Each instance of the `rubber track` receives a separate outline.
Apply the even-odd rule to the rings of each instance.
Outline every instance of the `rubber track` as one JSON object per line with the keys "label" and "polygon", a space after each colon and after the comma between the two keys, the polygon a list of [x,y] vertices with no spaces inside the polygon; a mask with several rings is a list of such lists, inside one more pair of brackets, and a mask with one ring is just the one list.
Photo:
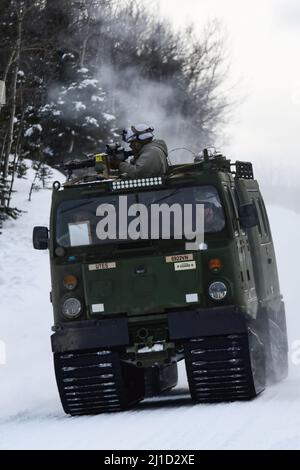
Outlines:
{"label": "rubber track", "polygon": [[245,400],[255,397],[258,393],[255,387],[254,379],[250,361],[248,337],[246,333],[237,335],[190,339],[185,345],[185,356],[187,373],[190,391],[193,401],[203,403]]}
{"label": "rubber track", "polygon": [[96,351],[92,351],[65,353],[55,353],[54,360],[56,378],[62,404],[65,412],[72,415],[81,415],[120,411],[126,409],[141,399],[140,393],[138,389],[125,384],[123,376],[121,364],[117,353],[110,350],[100,350]]}

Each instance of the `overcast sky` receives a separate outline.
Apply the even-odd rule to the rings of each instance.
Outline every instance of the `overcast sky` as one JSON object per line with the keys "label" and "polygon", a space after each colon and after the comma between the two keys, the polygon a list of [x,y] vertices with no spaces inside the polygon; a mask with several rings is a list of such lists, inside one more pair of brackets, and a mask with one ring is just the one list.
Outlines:
{"label": "overcast sky", "polygon": [[226,128],[231,140],[222,146],[228,154],[234,158],[259,160],[267,156],[278,162],[281,158],[287,159],[300,166],[300,0],[255,0],[251,1],[231,0],[158,0],[162,13],[178,26],[193,21],[199,31],[208,20],[215,17],[222,20],[228,35],[228,44],[231,61],[230,81],[239,83],[235,88],[235,93],[238,98],[245,97],[242,104],[235,110],[233,123]]}

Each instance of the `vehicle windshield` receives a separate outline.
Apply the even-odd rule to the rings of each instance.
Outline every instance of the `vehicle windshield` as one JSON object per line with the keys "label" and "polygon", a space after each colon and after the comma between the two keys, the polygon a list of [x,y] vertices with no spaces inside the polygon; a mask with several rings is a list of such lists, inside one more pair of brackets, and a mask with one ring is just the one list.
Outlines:
{"label": "vehicle windshield", "polygon": [[203,208],[204,216],[204,233],[216,233],[222,231],[225,226],[225,220],[223,208],[216,188],[212,186],[194,186],[177,188],[144,191],[128,194],[112,194],[75,200],[65,201],[58,206],[56,220],[56,241],[60,246],[67,247],[108,244],[135,240],[185,239],[186,213],[191,215],[190,225],[195,228],[200,204]]}

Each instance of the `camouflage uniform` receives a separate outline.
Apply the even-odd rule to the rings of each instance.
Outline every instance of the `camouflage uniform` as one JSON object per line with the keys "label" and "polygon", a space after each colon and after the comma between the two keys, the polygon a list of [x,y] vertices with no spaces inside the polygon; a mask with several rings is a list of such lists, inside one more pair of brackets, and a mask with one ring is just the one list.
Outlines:
{"label": "camouflage uniform", "polygon": [[137,156],[133,159],[131,163],[123,162],[120,164],[119,168],[122,173],[126,173],[129,177],[134,179],[141,178],[160,176],[166,174],[168,170],[168,163],[167,161],[168,151],[166,143],[162,140],[153,140],[153,141],[144,145]]}

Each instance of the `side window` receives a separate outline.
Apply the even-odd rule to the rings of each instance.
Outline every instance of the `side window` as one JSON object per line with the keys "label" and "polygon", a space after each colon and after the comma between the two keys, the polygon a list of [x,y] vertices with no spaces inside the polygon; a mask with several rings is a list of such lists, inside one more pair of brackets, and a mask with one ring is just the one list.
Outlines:
{"label": "side window", "polygon": [[225,192],[227,196],[227,200],[228,200],[231,212],[231,217],[233,228],[236,233],[240,233],[239,232],[238,215],[236,206],[234,202],[233,196],[229,187],[225,185],[224,186]]}
{"label": "side window", "polygon": [[236,191],[234,187],[233,186],[230,190],[229,188],[229,192],[232,208],[233,206],[234,215],[235,213],[235,217],[237,220],[239,216],[238,209],[238,205],[236,204],[236,200],[234,196]]}
{"label": "side window", "polygon": [[261,221],[261,217],[260,210],[258,206],[256,198],[255,199],[254,195],[253,195],[250,200],[251,200],[251,203],[254,204],[257,210],[258,214],[258,224],[257,229],[258,227],[259,236],[262,237],[262,232]]}
{"label": "side window", "polygon": [[266,238],[267,237],[269,237],[270,232],[269,228],[269,224],[268,220],[265,206],[262,200],[260,199],[258,199],[258,202],[262,216],[263,225]]}
{"label": "side window", "polygon": [[258,226],[259,234],[261,238],[264,238],[265,236],[265,231],[263,225],[263,218],[262,214],[261,205],[258,203],[260,202],[259,198],[255,198],[254,203],[255,203],[258,214],[259,223]]}
{"label": "side window", "polygon": [[241,204],[240,198],[236,187],[235,189],[234,187],[233,192],[237,207],[239,208]]}
{"label": "side window", "polygon": [[267,215],[264,203],[259,192],[259,191],[250,189],[248,192],[251,202],[251,203],[255,204],[256,209],[258,214],[258,224],[257,228],[258,228],[259,235],[263,242],[265,242],[269,241],[270,237],[270,229]]}

